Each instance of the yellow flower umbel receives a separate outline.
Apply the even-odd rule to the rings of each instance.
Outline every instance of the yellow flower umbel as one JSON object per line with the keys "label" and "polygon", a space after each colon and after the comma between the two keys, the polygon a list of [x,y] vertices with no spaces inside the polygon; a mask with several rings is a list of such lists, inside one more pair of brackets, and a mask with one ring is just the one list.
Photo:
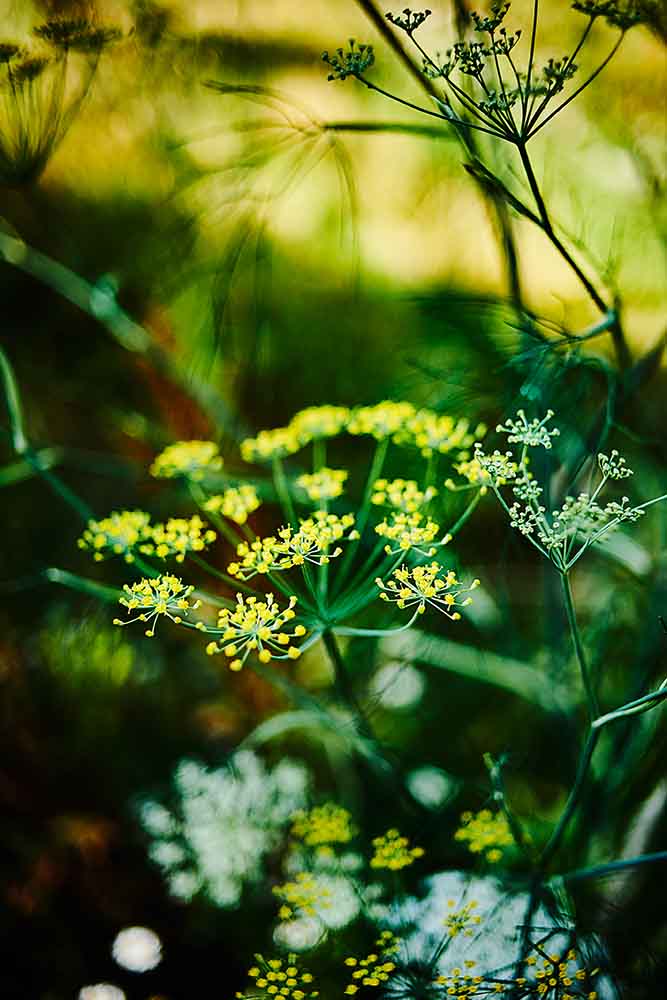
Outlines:
{"label": "yellow flower umbel", "polygon": [[477,926],[482,922],[481,917],[473,912],[477,907],[477,902],[473,900],[457,908],[455,901],[450,899],[448,902],[448,907],[450,911],[444,919],[443,923],[449,937],[455,937],[462,933],[465,937],[473,936],[473,928]]}
{"label": "yellow flower umbel", "polygon": [[301,443],[295,430],[290,427],[282,427],[269,430],[261,430],[255,438],[246,439],[241,444],[241,456],[245,462],[261,462],[284,457],[295,453],[300,449]]}
{"label": "yellow flower umbel", "polygon": [[204,511],[225,517],[239,525],[246,524],[248,515],[259,508],[260,502],[254,487],[245,484],[237,487],[232,487],[226,490],[223,494],[211,496],[203,505]]}
{"label": "yellow flower umbel", "polygon": [[340,516],[317,510],[310,518],[303,519],[297,532],[290,526],[281,527],[276,536],[269,536],[249,542],[241,542],[237,547],[237,560],[228,566],[228,574],[245,581],[257,575],[286,570],[309,563],[319,566],[328,564],[331,558],[339,556],[343,550],[339,547],[330,548],[339,539],[355,537],[349,530],[354,523],[354,516],[350,514]]}
{"label": "yellow flower umbel", "polygon": [[377,951],[372,953],[361,959],[351,956],[345,959],[345,965],[353,969],[351,982],[344,991],[344,996],[354,996],[361,987],[382,987],[390,978],[396,967],[395,962],[391,961],[391,956],[397,952],[401,943],[391,931],[384,931],[376,941]]}
{"label": "yellow flower umbel", "polygon": [[378,440],[394,437],[403,430],[410,418],[414,416],[415,410],[414,406],[407,402],[384,401],[373,406],[360,407],[353,411],[352,415],[347,428],[349,433],[355,435],[369,434]]}
{"label": "yellow flower umbel", "polygon": [[408,838],[401,835],[397,829],[390,829],[382,836],[373,839],[372,843],[375,851],[370,863],[371,868],[380,869],[399,870],[410,865],[416,860],[424,855],[424,850],[420,847],[410,847]]}
{"label": "yellow flower umbel", "polygon": [[221,652],[230,659],[229,668],[234,671],[241,670],[249,655],[256,651],[260,662],[267,663],[272,659],[298,659],[301,650],[291,644],[292,640],[304,636],[307,630],[301,625],[296,625],[292,631],[285,631],[285,627],[295,618],[294,608],[297,602],[295,597],[290,598],[288,608],[281,610],[270,593],[263,602],[253,596],[247,597],[236,594],[236,606],[232,609],[224,608],[219,611],[218,628],[222,636],[207,646],[206,650],[209,656]]}
{"label": "yellow flower umbel", "polygon": [[351,412],[347,407],[327,405],[309,407],[298,412],[290,422],[289,427],[296,435],[303,446],[311,441],[336,436],[344,430],[350,418]]}
{"label": "yellow flower umbel", "polygon": [[218,446],[214,442],[197,440],[175,442],[156,457],[150,468],[150,474],[157,478],[173,478],[181,476],[197,481],[202,480],[207,472],[218,472],[222,468],[223,460],[219,454]]}
{"label": "yellow flower umbel", "polygon": [[310,518],[301,520],[299,531],[293,532],[290,526],[280,529],[278,533],[286,548],[286,552],[293,566],[299,566],[307,562],[317,565],[327,565],[331,559],[341,555],[342,549],[338,546],[332,549],[333,544],[342,539],[355,537],[355,533],[349,530],[354,526],[354,515],[350,514],[339,516],[318,509]]}
{"label": "yellow flower umbel", "polygon": [[416,481],[399,479],[391,480],[379,479],[375,481],[371,498],[371,502],[375,505],[387,506],[408,514],[417,512],[429,503],[437,494],[437,489],[430,487],[424,490],[420,490]]}
{"label": "yellow flower umbel", "polygon": [[406,438],[414,443],[420,450],[425,458],[437,453],[443,454],[456,450],[462,450],[470,447],[476,439],[484,433],[485,428],[481,427],[476,428],[475,433],[471,433],[469,421],[465,419],[455,420],[452,416],[438,414],[428,409],[422,409],[406,422]]}
{"label": "yellow flower umbel", "polygon": [[490,809],[484,809],[474,814],[470,812],[464,812],[461,816],[461,826],[454,834],[455,840],[466,843],[471,853],[484,855],[487,861],[494,863],[500,860],[503,853],[500,848],[512,846],[514,842],[508,822],[504,814],[500,812],[494,814]]}
{"label": "yellow flower umbel", "polygon": [[[144,579],[131,585],[124,585],[125,596],[119,599],[119,603],[125,606],[129,612],[140,611],[137,616],[126,621],[114,618],[113,625],[125,625],[137,621],[148,622],[149,626],[144,633],[150,637],[154,636],[156,623],[160,616],[166,616],[177,624],[181,624],[188,613],[197,609],[201,602],[197,601],[191,603],[188,599],[194,590],[193,586],[186,585],[177,577],[170,575],[163,575],[156,578]],[[201,630],[206,630],[202,622],[194,622],[194,626]]]}
{"label": "yellow flower umbel", "polygon": [[504,485],[509,481],[516,479],[519,468],[518,464],[512,460],[512,452],[502,453],[497,450],[487,456],[478,444],[472,458],[460,462],[454,465],[454,469],[464,478],[466,484],[456,484],[451,478],[445,481],[446,488],[453,491],[458,491],[478,487],[484,495],[489,487],[498,487]]}
{"label": "yellow flower umbel", "polygon": [[330,892],[315,876],[308,872],[297,872],[293,881],[278,885],[273,887],[273,893],[283,901],[278,914],[279,920],[290,920],[298,916],[316,916],[319,910],[331,906]]}
{"label": "yellow flower umbel", "polygon": [[[440,529],[439,525],[429,518],[424,519],[423,515],[417,512],[410,514],[399,512],[395,512],[390,515],[390,519],[385,519],[375,527],[376,533],[394,543],[385,545],[383,550],[388,554],[393,554],[410,549],[415,549],[425,555],[431,556],[435,554],[435,549],[432,545],[426,551],[420,547],[431,543],[438,534]],[[444,544],[450,539],[446,535],[440,544]]]}
{"label": "yellow flower umbel", "polygon": [[286,959],[266,959],[260,954],[255,954],[256,963],[248,971],[248,976],[253,982],[248,991],[235,993],[237,1000],[268,1000],[274,998],[289,1000],[313,1000],[319,996],[319,992],[310,988],[314,985],[314,977],[309,973],[299,969],[295,954],[289,954]]}
{"label": "yellow flower umbel", "polygon": [[131,563],[135,558],[133,552],[150,532],[150,515],[140,510],[112,512],[108,517],[98,521],[90,520],[86,529],[77,543],[79,548],[92,551],[94,560],[100,561],[107,556],[122,555],[126,562]]}
{"label": "yellow flower umbel", "polygon": [[258,538],[251,542],[240,542],[237,547],[237,560],[229,564],[226,571],[231,575],[244,581],[252,578],[256,575],[264,575],[277,570],[282,570],[290,568],[292,563],[288,556],[284,541],[273,536],[267,536],[263,538]]}
{"label": "yellow flower umbel", "polygon": [[300,840],[308,847],[324,848],[334,844],[348,843],[354,835],[354,829],[351,822],[351,815],[347,810],[333,803],[329,802],[308,811],[301,810],[292,817],[291,837]]}
{"label": "yellow flower umbel", "polygon": [[468,960],[463,963],[464,968],[453,968],[448,975],[441,975],[436,978],[435,983],[447,987],[445,994],[448,1000],[469,1000],[469,998],[487,998],[504,993],[509,985],[496,980],[492,983],[485,983],[483,976],[477,975],[473,971],[477,965],[476,961]]}
{"label": "yellow flower umbel", "polygon": [[441,975],[434,981],[439,985],[447,987],[445,995],[453,1000],[469,1000],[473,998],[486,998],[506,994],[533,1000],[598,1000],[598,991],[591,989],[593,977],[599,973],[598,968],[590,972],[580,965],[575,949],[569,949],[563,957],[560,953],[547,953],[545,946],[535,946],[538,952],[525,958],[523,976],[504,979],[498,973],[487,976],[473,974],[477,963],[468,960],[464,964],[465,970],[456,967],[447,975]]}
{"label": "yellow flower umbel", "polygon": [[349,474],[346,470],[339,470],[323,467],[320,471],[312,474],[303,474],[296,479],[296,485],[305,491],[310,500],[317,502],[330,500],[342,495],[345,482]]}
{"label": "yellow flower umbel", "polygon": [[427,605],[445,614],[453,621],[460,620],[461,616],[456,609],[471,604],[471,597],[459,600],[461,594],[469,593],[481,584],[476,578],[469,587],[463,588],[452,570],[446,571],[436,562],[428,564],[410,569],[406,566],[402,566],[393,572],[393,578],[384,583],[379,577],[375,582],[381,591],[380,598],[397,604],[400,609],[416,607],[417,613],[424,613]]}
{"label": "yellow flower umbel", "polygon": [[216,533],[205,524],[197,514],[188,519],[182,518],[171,518],[165,523],[153,525],[148,534],[148,540],[140,546],[140,550],[143,554],[154,555],[160,558],[174,557],[177,562],[183,562],[187,554],[191,552],[200,552],[216,539]]}

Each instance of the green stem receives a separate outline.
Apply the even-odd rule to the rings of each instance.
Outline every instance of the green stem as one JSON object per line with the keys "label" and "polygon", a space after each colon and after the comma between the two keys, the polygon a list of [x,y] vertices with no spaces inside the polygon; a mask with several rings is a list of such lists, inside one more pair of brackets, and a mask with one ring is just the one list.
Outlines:
{"label": "green stem", "polygon": [[13,449],[19,455],[23,455],[28,449],[28,441],[24,428],[23,414],[18,386],[14,374],[13,369],[4,350],[0,347],[0,369],[10,423]]}
{"label": "green stem", "polygon": [[600,311],[605,315],[609,312],[609,308],[590,280],[581,269],[555,232],[543,198],[524,141],[516,143],[523,167],[540,216],[542,229],[554,247],[574,272],[592,300]]}
{"label": "green stem", "polygon": [[568,622],[586,696],[590,724],[600,716],[599,704],[594,688],[584,650],[578,625],[569,579],[567,572],[561,572],[560,575]]}
{"label": "green stem", "polygon": [[647,864],[663,861],[667,861],[667,851],[661,851],[637,856],[633,858],[620,860],[577,870],[554,877],[551,881],[558,881],[571,882],[598,878],[616,874],[621,871]]}
{"label": "green stem", "polygon": [[51,567],[42,571],[41,576],[50,583],[55,583],[66,587],[98,598],[108,602],[118,602],[123,592],[119,589],[107,586],[55,567]]}
{"label": "green stem", "polygon": [[370,513],[371,499],[375,482],[380,476],[388,449],[389,439],[385,438],[377,442],[366,483],[361,506],[356,521],[355,527],[359,535],[357,539],[351,542],[338,568],[334,595],[339,593],[345,581],[347,572],[354,558]]}
{"label": "green stem", "polygon": [[545,871],[553,855],[557,852],[568,825],[578,805],[582,789],[585,782],[601,730],[591,729],[579,759],[575,781],[569,796],[564,810],[552,835],[540,856],[540,872]]}
{"label": "green stem", "polygon": [[275,488],[284,512],[290,524],[296,528],[298,523],[285,472],[281,457],[275,456],[272,463],[274,482]]}
{"label": "green stem", "polygon": [[358,731],[367,739],[375,742],[374,734],[357,699],[348,674],[347,669],[334,633],[329,627],[322,634],[322,638],[334,670],[336,688],[342,701],[346,703],[355,714]]}
{"label": "green stem", "polygon": [[317,438],[313,440],[313,472],[316,473],[320,471],[326,464],[326,441],[322,438]]}

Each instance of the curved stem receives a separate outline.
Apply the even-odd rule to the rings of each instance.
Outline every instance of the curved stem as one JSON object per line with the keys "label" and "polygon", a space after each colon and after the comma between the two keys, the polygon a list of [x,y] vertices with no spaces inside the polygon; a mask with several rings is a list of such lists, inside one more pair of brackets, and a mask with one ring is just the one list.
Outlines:
{"label": "curved stem", "polygon": [[591,729],[579,759],[575,781],[569,796],[564,810],[555,828],[540,857],[540,873],[544,872],[553,856],[557,851],[571,819],[579,803],[582,789],[586,780],[591,762],[600,735],[601,729]]}

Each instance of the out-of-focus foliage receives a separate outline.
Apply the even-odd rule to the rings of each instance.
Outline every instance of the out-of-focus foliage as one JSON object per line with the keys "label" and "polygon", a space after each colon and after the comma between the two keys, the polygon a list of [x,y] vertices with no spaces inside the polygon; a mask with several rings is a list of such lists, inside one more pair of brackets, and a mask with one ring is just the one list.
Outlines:
{"label": "out-of-focus foliage", "polygon": [[[557,462],[537,452],[523,471],[543,489],[548,511],[584,490],[591,456],[618,447],[636,473],[625,489],[637,507],[666,491],[664,336],[667,280],[665,19],[661,5],[641,0],[647,23],[630,31],[601,76],[530,142],[534,172],[561,239],[622,319],[623,343],[601,317],[576,275],[520,206],[534,204],[515,149],[482,135],[474,159],[450,127],[349,80],[328,82],[321,55],[351,37],[373,46],[376,85],[430,111],[439,108],[390,42],[406,42],[374,3],[276,0],[3,0],[0,4],[0,344],[11,363],[23,413],[0,404],[0,494],[4,527],[0,558],[0,635],[2,868],[2,996],[66,1000],[88,984],[111,982],[129,998],[188,998],[206,974],[229,996],[244,988],[253,954],[305,950],[323,998],[339,994],[374,947],[403,969],[386,996],[417,997],[426,956],[448,913],[467,923],[473,898],[489,916],[484,935],[454,935],[435,971],[449,977],[455,960],[501,965],[530,896],[530,851],[548,842],[572,787],[584,730],[579,679],[556,573],[495,505],[469,444],[453,477],[452,520],[465,509],[470,485],[485,490],[473,518],[445,551],[483,584],[459,624],[427,618],[399,636],[340,638],[355,701],[371,721],[376,745],[357,731],[320,644],[289,665],[269,664],[282,689],[251,668],[231,674],[184,630],[160,627],[155,638],[110,625],[129,566],[108,523],[87,541],[85,532],[112,512],[148,510],[162,534],[143,545],[190,545],[181,528],[194,509],[183,479],[148,474],[155,457],[175,441],[213,441],[213,514],[268,535],[275,529],[275,489],[264,469],[244,466],[239,443],[262,428],[287,425],[295,411],[323,403],[353,408],[390,398],[494,427],[524,407],[531,416],[554,409],[561,431]],[[577,564],[571,589],[603,712],[656,690],[663,679],[667,598],[665,511],[660,505]],[[602,963],[598,994],[654,998],[667,978],[667,926],[660,880],[664,863],[554,884],[532,914],[547,940],[567,909],[578,938],[552,940],[590,967]],[[604,725],[578,814],[550,876],[666,849],[665,718],[654,709]],[[532,838],[486,861],[452,834],[505,795]],[[324,800],[348,809],[356,840],[321,853],[290,833],[288,813]],[[586,20],[558,0],[541,0],[536,52],[540,66],[574,49]],[[111,946],[122,927],[153,927],[162,942],[162,962],[140,975],[113,959]],[[369,470],[366,440],[350,435],[330,442],[326,466],[349,474],[333,486],[359,496]],[[427,50],[445,52],[471,17],[468,0],[442,1],[418,30]],[[394,872],[370,867],[374,839],[394,829],[426,854]],[[420,480],[429,457],[427,426],[421,451],[389,452],[384,482]],[[599,17],[580,58],[591,70],[605,58],[618,33]],[[303,454],[285,460],[301,499],[323,488]],[[286,758],[298,761],[288,810],[271,805]],[[532,2],[515,0],[508,15],[528,49]],[[404,929],[399,950],[388,939],[376,946],[374,924]],[[228,542],[208,539],[214,565],[228,566]],[[252,814],[253,794],[272,814],[264,825]],[[248,854],[223,854],[245,838]],[[294,919],[275,919],[282,904]]]}

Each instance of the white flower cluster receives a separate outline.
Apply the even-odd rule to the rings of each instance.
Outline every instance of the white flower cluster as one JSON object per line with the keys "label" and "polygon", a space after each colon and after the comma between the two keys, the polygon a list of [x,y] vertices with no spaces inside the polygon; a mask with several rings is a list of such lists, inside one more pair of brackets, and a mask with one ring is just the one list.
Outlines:
{"label": "white flower cluster", "polygon": [[[482,478],[495,490],[509,517],[511,526],[524,536],[562,571],[567,571],[591,544],[603,541],[608,532],[624,522],[636,522],[643,515],[646,505],[632,506],[627,496],[600,505],[598,498],[608,483],[628,478],[633,472],[615,449],[608,455],[601,453],[596,457],[600,476],[594,491],[565,496],[560,508],[549,511],[541,502],[545,489],[531,474],[528,450],[532,448],[552,449],[552,439],[559,435],[559,429],[547,426],[553,414],[550,410],[543,419],[528,420],[524,412],[519,409],[516,419],[508,419],[496,428],[498,432],[507,434],[509,442],[523,445],[521,454],[515,457],[512,452],[486,454],[481,445],[476,445],[474,460]],[[504,486],[508,487],[515,500],[510,504],[505,503],[500,490]]]}
{"label": "white flower cluster", "polygon": [[181,761],[175,772],[174,783],[178,804],[174,813],[156,801],[146,801],[141,808],[141,822],[151,838],[150,856],[163,870],[172,895],[187,902],[200,892],[221,908],[233,908],[238,905],[245,885],[261,881],[264,876],[264,859],[279,843],[291,816],[305,805],[310,781],[306,767],[286,758],[270,771],[253,751],[238,751],[226,766],[212,771],[192,760]]}

